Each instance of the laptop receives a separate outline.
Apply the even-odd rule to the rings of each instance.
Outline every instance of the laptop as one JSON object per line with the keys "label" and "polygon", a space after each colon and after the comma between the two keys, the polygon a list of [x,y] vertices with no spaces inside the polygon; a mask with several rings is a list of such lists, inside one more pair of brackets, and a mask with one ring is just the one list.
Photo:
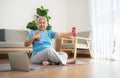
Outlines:
{"label": "laptop", "polygon": [[9,53],[8,55],[10,64],[11,70],[20,71],[24,71],[28,72],[33,70],[37,70],[40,69],[40,65],[35,64],[31,64],[29,63],[29,59],[27,53],[21,53],[17,52],[19,53]]}

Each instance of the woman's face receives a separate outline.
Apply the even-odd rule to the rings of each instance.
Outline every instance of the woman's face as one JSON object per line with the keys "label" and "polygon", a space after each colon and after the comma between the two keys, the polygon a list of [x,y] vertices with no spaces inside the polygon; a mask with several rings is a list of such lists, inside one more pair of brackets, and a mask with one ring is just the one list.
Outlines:
{"label": "woman's face", "polygon": [[38,20],[38,26],[37,26],[40,31],[45,31],[46,29],[46,20],[43,18],[42,18]]}

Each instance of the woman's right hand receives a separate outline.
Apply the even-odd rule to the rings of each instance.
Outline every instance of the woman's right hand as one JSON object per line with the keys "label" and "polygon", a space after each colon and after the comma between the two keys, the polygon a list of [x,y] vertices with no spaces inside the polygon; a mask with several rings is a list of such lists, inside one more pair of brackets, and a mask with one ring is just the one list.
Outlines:
{"label": "woman's right hand", "polygon": [[37,32],[34,37],[38,42],[40,40],[40,36],[39,32]]}
{"label": "woman's right hand", "polygon": [[26,47],[30,46],[35,39],[38,41],[40,40],[40,35],[38,31],[33,37],[27,40],[25,40],[24,45]]}

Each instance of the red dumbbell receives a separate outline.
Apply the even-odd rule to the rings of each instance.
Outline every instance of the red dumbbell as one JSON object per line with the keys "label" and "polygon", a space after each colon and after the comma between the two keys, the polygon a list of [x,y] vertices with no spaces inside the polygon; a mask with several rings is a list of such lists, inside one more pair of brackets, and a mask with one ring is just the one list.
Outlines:
{"label": "red dumbbell", "polygon": [[76,31],[76,27],[72,27],[72,31],[73,37],[76,37],[77,35]]}
{"label": "red dumbbell", "polygon": [[[40,37],[35,39],[37,40],[35,41],[39,41],[40,39]],[[39,34],[39,32],[38,32],[35,34]]]}

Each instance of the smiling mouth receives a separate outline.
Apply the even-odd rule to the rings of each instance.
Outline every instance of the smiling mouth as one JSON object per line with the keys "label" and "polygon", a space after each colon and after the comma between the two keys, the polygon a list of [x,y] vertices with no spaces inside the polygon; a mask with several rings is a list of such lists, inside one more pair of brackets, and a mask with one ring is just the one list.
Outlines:
{"label": "smiling mouth", "polygon": [[43,26],[39,27],[42,28],[46,28]]}

